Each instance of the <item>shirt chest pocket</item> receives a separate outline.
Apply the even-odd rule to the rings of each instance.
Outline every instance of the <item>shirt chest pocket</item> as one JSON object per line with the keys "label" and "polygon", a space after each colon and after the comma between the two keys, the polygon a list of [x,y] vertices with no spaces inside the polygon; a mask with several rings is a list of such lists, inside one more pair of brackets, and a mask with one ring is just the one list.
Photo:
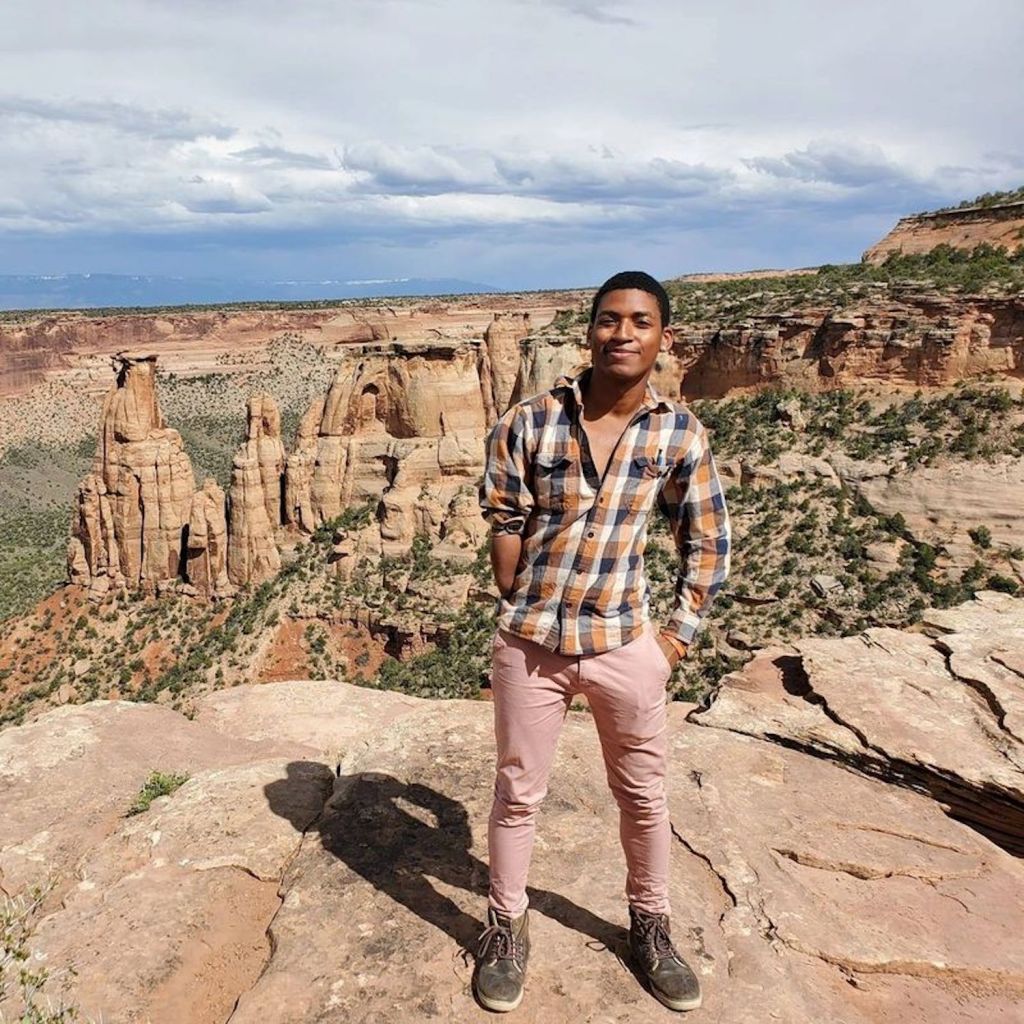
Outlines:
{"label": "shirt chest pocket", "polygon": [[637,455],[631,460],[626,497],[626,502],[631,514],[645,514],[651,510],[670,467],[646,455]]}
{"label": "shirt chest pocket", "polygon": [[574,453],[567,447],[560,446],[551,450],[537,453],[534,458],[534,491],[537,508],[544,512],[560,513],[575,505],[579,489],[578,483],[579,473],[578,461]]}

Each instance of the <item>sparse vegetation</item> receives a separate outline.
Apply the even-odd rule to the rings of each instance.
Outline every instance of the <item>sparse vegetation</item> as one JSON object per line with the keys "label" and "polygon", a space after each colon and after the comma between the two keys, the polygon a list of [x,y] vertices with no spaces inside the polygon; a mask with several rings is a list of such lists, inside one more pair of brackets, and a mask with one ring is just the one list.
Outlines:
{"label": "sparse vegetation", "polygon": [[143,813],[149,809],[153,801],[159,797],[170,795],[189,779],[188,774],[168,773],[153,770],[125,814],[131,816]]}
{"label": "sparse vegetation", "polygon": [[894,300],[930,288],[974,294],[989,289],[1002,293],[1019,294],[1024,287],[1024,249],[1012,254],[984,243],[969,251],[942,244],[926,254],[892,254],[880,265],[865,263],[821,266],[815,272],[765,277],[750,277],[711,282],[678,280],[665,283],[673,302],[673,322],[694,325],[711,325],[718,328],[734,326],[752,317],[786,313],[798,308],[823,310],[839,309],[871,296],[877,301]]}
{"label": "sparse vegetation", "polygon": [[1012,190],[996,191],[981,194],[972,199],[966,200],[954,206],[944,207],[931,211],[924,211],[924,213],[944,213],[973,208],[990,208],[996,206],[1024,202],[1024,186]]}
{"label": "sparse vegetation", "polygon": [[81,1020],[77,1007],[67,1001],[70,979],[73,974],[71,970],[57,971],[51,968],[39,966],[32,956],[31,941],[38,915],[52,886],[45,885],[32,888],[26,894],[12,898],[5,895],[0,898],[0,1003],[11,997],[18,1007],[18,1024],[67,1024]]}

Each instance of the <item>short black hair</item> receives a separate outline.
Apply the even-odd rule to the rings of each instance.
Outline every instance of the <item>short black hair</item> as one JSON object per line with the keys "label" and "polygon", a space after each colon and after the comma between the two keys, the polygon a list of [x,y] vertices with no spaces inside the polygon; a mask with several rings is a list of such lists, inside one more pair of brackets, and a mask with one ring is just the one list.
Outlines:
{"label": "short black hair", "polygon": [[594,323],[600,301],[607,293],[618,290],[635,289],[649,293],[657,299],[661,316],[661,328],[669,327],[671,316],[669,297],[664,287],[653,276],[641,271],[624,271],[615,274],[601,285],[593,299],[590,314],[590,324]]}

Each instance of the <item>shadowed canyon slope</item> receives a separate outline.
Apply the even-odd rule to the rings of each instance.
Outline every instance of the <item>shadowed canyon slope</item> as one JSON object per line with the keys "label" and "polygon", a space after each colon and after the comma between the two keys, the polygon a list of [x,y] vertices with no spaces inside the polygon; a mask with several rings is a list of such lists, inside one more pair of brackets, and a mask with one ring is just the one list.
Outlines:
{"label": "shadowed canyon slope", "polygon": [[[6,795],[0,812],[0,886],[13,896],[48,874],[55,884],[35,924],[30,965],[44,962],[56,973],[74,966],[70,994],[84,1012],[110,1022],[248,1022],[485,1020],[470,996],[470,948],[480,926],[486,882],[484,830],[492,766],[490,710],[478,702],[433,702],[326,681],[239,687],[202,698],[193,722],[166,708],[105,701],[54,710],[28,725],[0,734],[0,771]],[[1024,602],[985,593],[975,602],[925,617],[930,636],[884,629],[841,640],[804,642],[762,658],[728,679],[704,712],[671,705],[670,805],[675,842],[671,881],[676,937],[707,989],[700,1020],[722,1022],[842,1020],[847,1024],[1011,1024],[1024,1009],[1024,956],[1019,941],[1024,869],[1007,851],[1024,842],[1024,755],[1018,718],[1024,703]],[[613,804],[594,766],[601,756],[588,714],[570,712],[541,823],[532,877],[534,951],[520,1020],[664,1020],[621,959],[625,912]],[[153,767],[191,775],[182,787],[135,818],[123,814]]]}

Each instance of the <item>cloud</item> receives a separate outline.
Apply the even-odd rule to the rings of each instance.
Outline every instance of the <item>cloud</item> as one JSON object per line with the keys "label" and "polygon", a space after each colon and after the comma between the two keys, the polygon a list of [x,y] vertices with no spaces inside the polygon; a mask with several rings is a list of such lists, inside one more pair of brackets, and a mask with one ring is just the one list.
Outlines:
{"label": "cloud", "polygon": [[126,134],[161,140],[189,141],[204,137],[227,139],[235,133],[235,129],[205,116],[179,109],[149,109],[124,103],[104,101],[68,101],[59,103],[43,99],[20,96],[0,96],[0,118],[88,125],[101,125]]}
{"label": "cloud", "polygon": [[254,189],[236,185],[229,181],[207,179],[197,175],[189,181],[183,183],[174,200],[190,213],[205,214],[251,214],[272,210],[272,205],[266,196]]}
{"label": "cloud", "polygon": [[1024,144],[1015,128],[1024,76],[1017,45],[1024,19],[1019,0],[992,0],[986,18],[954,0],[933,0],[926,20],[913,4],[830,5],[826,19],[817,0],[758,7],[742,0],[494,0],[419,0],[285,3],[281,0],[187,2],[110,0],[69,7],[65,0],[9,0],[0,47],[0,272],[122,271],[197,274],[233,269],[242,276],[351,278],[450,275],[519,285],[586,281],[626,259],[664,272],[854,259],[901,214],[1020,184]]}
{"label": "cloud", "polygon": [[889,184],[904,185],[913,181],[913,176],[889,159],[878,145],[847,143],[824,140],[813,140],[803,149],[790,151],[778,157],[756,157],[743,160],[746,165],[756,171],[779,178],[789,178],[807,182],[819,182],[854,188]]}
{"label": "cloud", "polygon": [[309,168],[328,170],[335,166],[326,156],[295,151],[282,147],[262,144],[229,153],[231,157],[248,163],[279,168]]}
{"label": "cloud", "polygon": [[712,193],[733,180],[732,170],[657,156],[645,160],[627,156],[606,146],[572,153],[529,152],[513,146],[502,152],[429,146],[407,147],[376,141],[346,147],[342,159],[344,168],[360,176],[360,191],[393,194],[434,195],[452,192],[530,196],[561,203],[592,200],[648,205],[668,198],[677,198]]}
{"label": "cloud", "polygon": [[565,10],[569,13],[603,25],[635,26],[639,22],[615,9],[625,5],[604,0],[540,0],[541,3]]}

